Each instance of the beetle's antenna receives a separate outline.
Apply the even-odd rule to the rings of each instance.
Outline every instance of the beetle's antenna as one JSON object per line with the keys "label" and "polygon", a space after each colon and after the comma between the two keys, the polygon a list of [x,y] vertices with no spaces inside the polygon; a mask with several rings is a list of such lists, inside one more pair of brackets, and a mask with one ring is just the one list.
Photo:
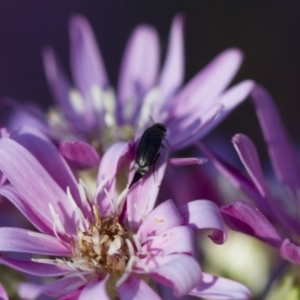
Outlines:
{"label": "beetle's antenna", "polygon": [[174,117],[170,118],[170,119],[166,121],[165,126],[167,126],[171,121],[175,119],[175,117]]}
{"label": "beetle's antenna", "polygon": [[155,123],[155,122],[151,116],[150,114],[149,117],[153,124]]}

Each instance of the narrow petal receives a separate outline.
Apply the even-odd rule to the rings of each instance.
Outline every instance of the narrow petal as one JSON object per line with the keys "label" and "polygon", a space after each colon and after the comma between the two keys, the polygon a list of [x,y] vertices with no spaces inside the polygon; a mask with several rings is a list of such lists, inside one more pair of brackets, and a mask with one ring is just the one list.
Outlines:
{"label": "narrow petal", "polygon": [[[218,103],[222,104],[224,108],[221,113],[216,116],[206,127],[201,130],[198,135],[198,139],[202,138],[210,132],[222,122],[231,112],[233,110],[243,101],[247,98],[253,88],[255,83],[251,80],[245,80],[226,91],[218,100]],[[193,110],[196,111],[198,110]]]}
{"label": "narrow petal", "polygon": [[102,88],[106,88],[108,85],[108,80],[103,61],[94,36],[91,28],[87,20],[83,17],[79,15],[75,15],[71,17],[69,28],[70,32],[71,62],[72,72],[76,85],[85,96],[90,95],[91,89],[93,85],[98,85]]}
{"label": "narrow petal", "polygon": [[44,67],[46,75],[46,78],[50,87],[54,99],[61,109],[68,120],[78,128],[79,128],[82,123],[79,116],[74,109],[69,99],[69,95],[72,88],[72,86],[69,80],[63,70],[52,48],[48,47],[43,50],[43,57]]}
{"label": "narrow petal", "polygon": [[139,228],[137,234],[141,240],[153,235],[159,235],[174,227],[179,226],[183,224],[183,220],[176,206],[172,200],[167,200],[160,204],[153,210],[151,212],[143,222]]}
{"label": "narrow petal", "polygon": [[[169,149],[167,144],[164,149],[161,148],[159,157],[156,162],[151,171],[150,171],[145,175],[138,182],[133,185],[129,191],[127,199],[127,205],[128,221],[130,226],[132,230],[138,229],[142,220],[146,218],[149,213],[153,210],[164,174],[166,168]],[[131,174],[129,182],[131,182],[133,176],[134,170]]]}
{"label": "narrow petal", "polygon": [[256,107],[256,113],[262,129],[265,140],[267,144],[270,157],[278,181],[284,185],[289,187],[296,195],[300,187],[300,171],[297,157],[294,145],[292,143],[283,125],[278,111],[271,97],[266,90],[259,86],[256,86],[252,93],[253,100]]}
{"label": "narrow petal", "polygon": [[35,128],[30,126],[25,126],[18,131],[11,134],[11,138],[16,141],[28,150],[41,164],[47,171],[60,187],[64,190],[69,187],[73,197],[78,205],[80,206],[81,204],[77,186],[77,181],[74,175],[69,166],[63,158],[59,152],[57,148],[45,135],[40,132]]}
{"label": "narrow petal", "polygon": [[5,257],[0,256],[0,264],[4,265],[19,271],[22,272],[33,275],[43,277],[59,276],[67,274],[71,271],[69,270],[57,265],[39,263],[30,261],[17,260],[8,258],[3,258]]}
{"label": "narrow petal", "polygon": [[219,55],[189,82],[176,97],[173,102],[177,113],[182,114],[186,113],[192,107],[194,107],[194,103],[200,103],[203,109],[204,109],[215,104],[214,99],[225,90],[239,68],[241,64],[243,56],[240,50],[236,49],[230,49],[223,52]]}
{"label": "narrow petal", "polygon": [[[123,56],[118,87],[118,98],[120,101],[120,105],[124,107],[127,105],[131,106],[134,105],[131,113],[136,111],[136,108],[138,108],[143,97],[149,89],[153,87],[156,79],[159,65],[159,41],[157,33],[152,27],[143,25],[136,28],[130,37]],[[124,115],[123,118],[128,121],[132,118],[132,114],[130,115]]]}
{"label": "narrow petal", "polygon": [[34,283],[24,282],[22,282],[18,284],[18,297],[19,295],[20,299],[33,300],[37,299],[43,292],[43,285]]}
{"label": "narrow petal", "polygon": [[73,168],[78,169],[85,169],[89,168],[96,167],[98,166],[100,162],[100,158],[97,152],[94,147],[93,147],[87,143],[82,141],[61,141],[59,145],[59,148],[60,152]]}
{"label": "narrow petal", "polygon": [[2,285],[1,283],[0,286],[0,300],[9,300],[8,296],[3,286]]}
{"label": "narrow petal", "polygon": [[208,160],[205,158],[198,158],[191,157],[187,158],[170,158],[168,161],[171,165],[176,166],[186,166],[198,164],[203,164],[207,162]]}
{"label": "narrow petal", "polygon": [[192,290],[189,294],[198,297],[205,299],[218,300],[245,300],[250,299],[251,293],[249,289],[245,286],[240,283],[224,278],[205,273],[202,273],[202,279],[197,287]]}
{"label": "narrow petal", "polygon": [[[105,153],[101,161],[99,169],[97,181],[98,187],[103,187],[99,191],[97,197],[97,202],[99,206],[102,217],[116,212],[116,208],[112,200],[117,196],[115,195],[116,189],[117,179],[121,179],[123,186],[120,187],[124,189],[126,185],[129,171],[129,166],[132,156],[132,145],[128,143],[122,142],[117,142],[110,147]],[[109,193],[110,197],[107,196]]]}
{"label": "narrow petal", "polygon": [[153,279],[162,284],[173,288],[174,296],[180,297],[187,294],[198,284],[201,279],[201,271],[200,267],[197,262],[194,258],[188,255],[180,254],[175,254],[162,257],[159,256],[152,259],[147,262],[145,261],[146,265],[149,267],[149,271],[148,276]]}
{"label": "narrow petal", "polygon": [[0,141],[0,169],[7,177],[11,183],[22,197],[29,203],[32,210],[38,211],[39,215],[46,219],[46,222],[53,223],[53,217],[49,208],[49,204],[51,204],[55,212],[59,217],[65,231],[70,234],[76,234],[76,224],[79,224],[79,220],[76,221],[73,210],[72,205],[67,199],[67,195],[55,182],[32,154],[19,144],[8,138],[2,138]]}
{"label": "narrow petal", "polygon": [[195,200],[184,205],[179,208],[180,213],[184,220],[185,224],[195,229],[212,229],[215,231],[209,236],[216,244],[222,244],[226,241],[227,237],[226,228],[219,210],[219,208],[214,202],[207,200]]}
{"label": "narrow petal", "polygon": [[28,253],[49,255],[54,256],[69,256],[72,254],[71,249],[58,240],[57,238],[28,230],[19,228],[9,228],[5,227],[0,229],[0,252],[10,251],[15,252]]}
{"label": "narrow petal", "polygon": [[145,251],[145,253],[153,253],[153,255],[165,256],[171,254],[178,254],[183,253],[187,254],[194,255],[194,246],[195,248],[194,242],[195,236],[194,238],[193,230],[187,226],[177,226],[179,227],[174,227],[164,232],[160,235],[150,240],[142,246],[142,251]]}
{"label": "narrow petal", "polygon": [[257,151],[252,141],[246,136],[242,134],[237,134],[233,137],[232,141],[237,152],[241,160],[253,182],[262,196],[265,197],[268,193],[266,184],[264,176],[261,168]]}
{"label": "narrow petal", "polygon": [[174,19],[172,24],[169,43],[165,62],[161,72],[160,77],[158,81],[162,98],[165,99],[164,107],[168,101],[171,97],[170,96],[176,92],[183,83],[184,71],[184,52],[183,29],[184,19],[183,15],[178,14]]}
{"label": "narrow petal", "polygon": [[285,239],[282,243],[280,247],[280,253],[283,258],[291,262],[292,263],[300,265],[300,246],[298,245],[293,244],[289,239]]}
{"label": "narrow petal", "polygon": [[109,279],[109,275],[107,275],[104,279],[100,281],[98,279],[90,282],[86,285],[80,294],[78,300],[87,300],[85,299],[93,300],[97,300],[101,299],[105,300],[109,300],[110,298],[107,293],[106,288],[107,280]]}
{"label": "narrow petal", "polygon": [[255,237],[275,247],[279,247],[282,240],[273,226],[268,220],[256,207],[249,203],[245,201],[236,201],[229,205],[221,207],[221,211],[228,225],[233,229]]}
{"label": "narrow petal", "polygon": [[52,224],[51,220],[47,220],[38,210],[33,208],[30,200],[28,201],[21,196],[12,185],[8,184],[7,185],[1,186],[0,189],[0,195],[1,195],[7,198],[11,203],[17,207],[17,208],[30,222],[33,225],[40,231],[47,234],[53,234],[53,231]]}
{"label": "narrow petal", "polygon": [[138,277],[131,275],[127,280],[118,287],[118,291],[120,299],[123,300],[137,300],[141,299],[146,300],[162,300],[147,283]]}

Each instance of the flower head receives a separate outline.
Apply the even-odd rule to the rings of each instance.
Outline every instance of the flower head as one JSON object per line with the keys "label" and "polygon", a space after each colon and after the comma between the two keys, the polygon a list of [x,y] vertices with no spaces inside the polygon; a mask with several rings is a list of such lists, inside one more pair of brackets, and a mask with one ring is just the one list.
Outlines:
{"label": "flower head", "polygon": [[[277,186],[269,189],[260,164],[257,151],[253,143],[250,138],[242,134],[238,134],[234,136],[232,141],[237,152],[250,177],[250,179],[202,146],[202,150],[210,157],[217,167],[233,184],[241,189],[254,201],[257,207],[245,201],[237,201],[229,205],[222,207],[223,216],[227,219],[229,225],[234,229],[256,237],[271,245],[280,249],[280,253],[283,258],[300,265],[300,246],[299,242],[300,222],[300,200],[299,196],[300,184],[300,169],[297,158],[296,152],[286,132],[276,108],[270,95],[261,87],[257,85],[252,94],[257,114],[268,149],[270,158],[277,181]],[[275,229],[280,229],[280,235]],[[281,235],[287,237],[282,239]]]}
{"label": "flower head", "polygon": [[[71,83],[63,71],[54,52],[50,47],[46,48],[43,54],[46,74],[57,107],[48,113],[48,121],[51,129],[45,127],[40,118],[28,111],[22,111],[22,119],[16,117],[12,119],[10,123],[14,128],[24,121],[33,123],[49,135],[61,139],[67,139],[85,141],[102,153],[114,142],[119,141],[137,140],[145,129],[151,125],[150,116],[155,122],[166,124],[168,131],[168,140],[172,150],[176,150],[190,145],[205,135],[228,115],[232,109],[247,97],[253,86],[253,82],[249,80],[244,81],[228,89],[227,88],[242,62],[242,53],[237,49],[230,49],[223,52],[191,80],[186,86],[182,87],[184,75],[183,16],[179,14],[174,18],[171,29],[169,45],[165,62],[159,72],[160,51],[158,34],[155,29],[147,25],[140,25],[133,32],[128,41],[122,62],[117,92],[115,92],[109,81],[102,58],[92,31],[88,22],[84,17],[76,15],[70,19],[70,34],[71,66],[74,83]],[[62,142],[61,151],[70,160],[70,148]],[[99,161],[94,160],[96,166]]]}
{"label": "flower head", "polygon": [[102,299],[139,299],[143,297],[151,299],[160,299],[158,295],[149,285],[150,281],[171,288],[176,296],[190,294],[210,299],[246,299],[250,296],[248,289],[238,283],[203,273],[194,256],[194,228],[210,228],[214,230],[210,237],[215,243],[223,243],[226,239],[225,229],[216,204],[206,200],[196,200],[178,208],[169,200],[155,207],[155,201],[166,164],[167,152],[159,158],[156,178],[148,176],[129,190],[121,188],[119,175],[129,168],[132,152],[132,145],[125,143],[116,143],[106,152],[100,165],[96,190],[93,196],[82,181],[77,182],[68,166],[53,144],[42,134],[35,129],[27,127],[7,138],[0,139],[0,169],[10,182],[0,187],[0,193],[12,202],[28,219],[37,228],[38,232],[20,228],[0,228],[0,252],[30,253],[36,255],[30,260],[17,260],[4,255],[0,257],[0,263],[23,272],[43,277],[61,276],[59,279],[41,286],[23,284],[21,290],[31,289],[31,293],[35,295],[43,293],[59,297],[84,299],[96,295]]}

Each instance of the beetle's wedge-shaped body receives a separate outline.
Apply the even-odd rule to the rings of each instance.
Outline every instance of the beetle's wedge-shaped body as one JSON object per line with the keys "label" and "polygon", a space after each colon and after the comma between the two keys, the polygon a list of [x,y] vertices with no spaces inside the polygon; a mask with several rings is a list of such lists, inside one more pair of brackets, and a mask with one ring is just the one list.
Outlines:
{"label": "beetle's wedge-shaped body", "polygon": [[159,151],[162,145],[162,142],[165,138],[166,132],[167,130],[164,124],[159,123],[155,123],[145,130],[140,139],[137,150],[135,158],[135,163],[134,167],[136,171],[133,179],[129,187],[129,188],[135,183],[143,176],[149,171],[150,167],[154,166],[155,163],[159,155]]}

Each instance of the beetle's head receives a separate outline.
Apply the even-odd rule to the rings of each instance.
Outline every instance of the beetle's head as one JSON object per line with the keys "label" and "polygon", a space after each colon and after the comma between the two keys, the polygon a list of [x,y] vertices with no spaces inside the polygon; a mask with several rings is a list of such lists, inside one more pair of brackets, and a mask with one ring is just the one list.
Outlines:
{"label": "beetle's head", "polygon": [[155,123],[151,126],[154,127],[156,127],[165,132],[167,131],[166,126],[160,123]]}

